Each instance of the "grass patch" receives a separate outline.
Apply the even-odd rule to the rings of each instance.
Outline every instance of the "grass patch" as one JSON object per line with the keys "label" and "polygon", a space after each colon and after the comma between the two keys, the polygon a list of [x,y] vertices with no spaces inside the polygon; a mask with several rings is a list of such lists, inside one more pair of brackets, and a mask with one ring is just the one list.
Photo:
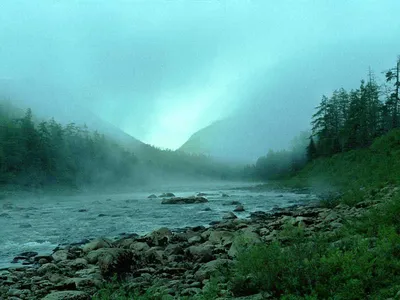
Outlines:
{"label": "grass patch", "polygon": [[394,297],[400,289],[400,197],[395,197],[392,201],[372,210],[359,220],[351,222],[343,227],[334,237],[327,237],[320,235],[316,235],[310,238],[305,238],[297,227],[293,230],[285,230],[285,235],[292,237],[289,245],[276,242],[269,245],[257,245],[240,253],[234,270],[231,285],[232,292],[238,296],[249,295],[264,291],[277,298],[291,299],[383,299]]}
{"label": "grass patch", "polygon": [[166,290],[159,285],[156,284],[150,288],[145,291],[138,290],[137,288],[132,288],[128,282],[120,281],[115,276],[112,281],[107,283],[93,296],[92,300],[109,300],[113,299],[118,300],[129,300],[133,299],[138,300],[170,300],[174,298],[167,294]]}
{"label": "grass patch", "polygon": [[220,288],[218,284],[220,283],[219,279],[213,276],[204,287],[201,294],[193,296],[188,296],[174,297],[168,294],[167,290],[161,283],[157,283],[145,290],[141,290],[134,288],[126,281],[121,281],[114,277],[112,281],[106,284],[93,296],[93,300],[142,300],[170,300],[174,299],[185,300],[214,300],[220,296]]}
{"label": "grass patch", "polygon": [[400,185],[400,129],[395,129],[383,136],[376,139],[372,145],[366,149],[360,149],[334,155],[330,157],[323,157],[316,159],[309,163],[295,175],[284,178],[274,181],[270,181],[264,185],[257,187],[260,189],[279,189],[308,190],[317,195],[324,195],[321,198],[328,207],[330,203],[324,196],[328,194],[341,194],[340,201],[349,205],[354,205],[364,200],[365,196],[386,186],[393,185]]}

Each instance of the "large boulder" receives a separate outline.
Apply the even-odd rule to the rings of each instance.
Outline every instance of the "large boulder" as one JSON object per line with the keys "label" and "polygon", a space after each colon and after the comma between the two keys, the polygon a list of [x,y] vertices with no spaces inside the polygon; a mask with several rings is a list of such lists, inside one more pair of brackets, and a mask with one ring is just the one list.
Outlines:
{"label": "large boulder", "polygon": [[206,279],[208,279],[214,274],[222,269],[231,267],[233,265],[233,261],[226,259],[218,259],[206,263],[201,266],[194,275],[195,277],[198,281],[202,281]]}
{"label": "large boulder", "polygon": [[226,213],[222,218],[222,219],[227,220],[232,220],[237,219],[237,217],[234,213],[230,212]]}
{"label": "large boulder", "polygon": [[203,263],[208,262],[214,259],[213,252],[214,247],[209,243],[205,243],[197,246],[191,246],[185,251],[188,256],[193,258],[195,261]]}
{"label": "large boulder", "polygon": [[94,292],[102,286],[102,281],[98,279],[92,278],[80,278],[76,277],[78,278],[69,278],[58,284],[58,286],[62,287],[63,286],[67,286],[71,288],[69,289],[74,289],[87,292],[89,291],[93,293]]}
{"label": "large boulder", "polygon": [[164,193],[159,196],[161,198],[169,198],[174,197],[176,196],[172,193],[168,192],[169,193]]}
{"label": "large boulder", "polygon": [[236,257],[241,250],[243,251],[244,250],[250,246],[261,243],[262,242],[260,237],[257,233],[250,230],[244,230],[234,238],[233,242],[227,254],[231,257]]}
{"label": "large boulder", "polygon": [[161,204],[190,204],[207,203],[208,201],[207,199],[203,197],[192,196],[190,197],[176,197],[162,200]]}
{"label": "large boulder", "polygon": [[73,260],[72,260],[68,262],[68,266],[74,270],[79,270],[86,269],[88,266],[88,264],[86,260],[82,258],[78,258]]}
{"label": "large boulder", "polygon": [[60,268],[56,265],[53,263],[48,263],[43,265],[37,269],[37,273],[42,276],[47,274],[47,275],[55,273],[59,273],[60,272]]}
{"label": "large boulder", "polygon": [[143,242],[135,242],[130,245],[130,249],[134,251],[134,252],[138,254],[142,252],[144,252],[150,249],[149,245],[147,243]]}
{"label": "large boulder", "polygon": [[164,252],[161,248],[162,247],[152,247],[144,253],[144,256],[147,263],[152,264],[164,264],[167,259]]}
{"label": "large boulder", "polygon": [[136,239],[134,238],[124,238],[119,240],[115,242],[114,243],[114,247],[118,248],[122,248],[129,249],[136,241]]}
{"label": "large boulder", "polygon": [[202,237],[199,235],[195,235],[189,238],[188,239],[189,244],[194,244],[202,242]]}
{"label": "large boulder", "polygon": [[241,212],[245,211],[244,206],[242,205],[237,205],[234,210],[234,212]]}
{"label": "large boulder", "polygon": [[44,297],[43,300],[89,300],[90,298],[91,297],[87,294],[83,292],[79,291],[61,291],[57,292],[53,292]]}
{"label": "large boulder", "polygon": [[213,244],[220,244],[224,246],[226,246],[232,244],[233,240],[234,240],[235,234],[232,232],[220,230],[211,230],[211,231],[208,237],[209,242],[210,242]]}
{"label": "large boulder", "polygon": [[161,228],[152,232],[149,236],[150,240],[153,245],[159,246],[163,246],[167,245],[170,241],[173,235],[171,231],[168,228],[164,227],[162,228]]}
{"label": "large boulder", "polygon": [[79,277],[80,278],[89,278],[101,280],[103,279],[100,273],[100,270],[98,266],[91,265],[87,267],[89,268],[82,269],[75,272],[75,276]]}
{"label": "large boulder", "polygon": [[97,264],[100,268],[101,272],[104,277],[109,277],[115,275],[113,274],[123,275],[131,270],[131,268],[134,263],[133,255],[132,251],[126,249],[114,248],[105,248],[92,251],[86,256],[86,260],[92,264],[98,263]]}
{"label": "large boulder", "polygon": [[167,256],[176,255],[180,255],[184,254],[184,249],[183,251],[182,245],[178,244],[169,244],[165,249],[165,253]]}
{"label": "large boulder", "polygon": [[68,251],[66,250],[59,250],[55,252],[52,255],[52,259],[56,262],[64,261],[68,259],[69,257]]}
{"label": "large boulder", "polygon": [[103,248],[110,248],[112,244],[112,241],[109,240],[104,238],[100,238],[92,241],[85,245],[84,244],[83,251],[83,252],[88,253],[94,250],[100,249]]}

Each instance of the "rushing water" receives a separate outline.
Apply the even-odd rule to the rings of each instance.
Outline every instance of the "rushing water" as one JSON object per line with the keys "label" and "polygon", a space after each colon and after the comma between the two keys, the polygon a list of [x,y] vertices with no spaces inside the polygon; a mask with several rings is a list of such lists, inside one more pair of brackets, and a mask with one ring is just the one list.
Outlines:
{"label": "rushing water", "polygon": [[[170,187],[166,190],[154,190],[120,194],[104,195],[97,195],[46,197],[29,199],[11,200],[4,199],[0,201],[0,269],[9,266],[12,258],[21,252],[28,251],[36,251],[40,254],[49,254],[58,244],[78,242],[82,240],[103,236],[113,237],[126,233],[133,233],[144,234],[161,227],[176,228],[190,226],[207,225],[212,221],[220,220],[225,213],[233,210],[234,206],[226,204],[232,201],[239,201],[245,206],[246,212],[237,213],[238,217],[247,218],[252,211],[267,211],[277,206],[282,207],[305,201],[312,196],[304,194],[284,193],[269,191],[256,192],[246,189],[237,189],[238,185],[226,184],[216,184],[207,188],[198,186],[194,187],[189,186],[176,188]],[[206,193],[209,203],[184,205],[161,205],[161,199],[147,199],[150,193],[159,194],[166,191],[174,192],[176,196],[190,196],[201,192]],[[223,193],[230,197],[222,197]],[[208,207],[212,211],[204,211]]]}

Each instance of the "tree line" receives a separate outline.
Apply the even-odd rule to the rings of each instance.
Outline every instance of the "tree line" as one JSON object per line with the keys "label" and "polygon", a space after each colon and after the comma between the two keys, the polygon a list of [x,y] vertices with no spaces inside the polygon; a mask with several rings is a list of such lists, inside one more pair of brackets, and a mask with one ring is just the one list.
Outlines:
{"label": "tree line", "polygon": [[312,118],[312,134],[307,150],[308,159],[310,160],[323,156],[330,156],[334,154],[344,152],[355,149],[363,148],[371,145],[374,139],[388,132],[393,129],[400,127],[400,112],[399,108],[400,102],[399,94],[400,84],[399,76],[400,70],[400,56],[395,66],[385,72],[385,84],[381,85],[378,84],[374,75],[370,69],[367,80],[362,80],[359,88],[348,91],[342,88],[334,91],[330,98],[324,95]]}
{"label": "tree line", "polygon": [[37,124],[34,123],[31,109],[28,109],[23,117],[15,118],[9,118],[5,110],[0,110],[0,185],[10,184],[19,186],[40,187],[52,184],[75,187],[112,180],[128,178],[138,162],[137,156],[113,143],[97,132],[90,132],[87,127],[79,127],[72,123],[65,126],[58,123],[53,119],[49,121],[43,121]]}
{"label": "tree line", "polygon": [[301,133],[292,140],[290,149],[277,151],[269,150],[266,156],[263,156],[258,159],[253,169],[253,177],[260,179],[278,179],[296,172],[302,169],[307,162],[306,152],[305,150],[308,144],[310,133],[306,131]]}
{"label": "tree line", "polygon": [[399,76],[400,70],[400,55],[395,66],[384,72],[385,78],[384,84],[379,84],[373,72],[369,70],[367,81],[362,79],[359,88],[347,91],[343,88],[335,90],[330,97],[323,95],[320,103],[317,107],[311,121],[312,129],[311,134],[307,135],[303,133],[297,138],[298,142],[289,150],[274,151],[270,150],[267,155],[259,158],[254,167],[254,177],[261,179],[275,179],[293,175],[300,170],[309,162],[320,157],[327,157],[339,153],[361,148],[369,147],[375,139],[400,126],[400,80]]}
{"label": "tree line", "polygon": [[217,163],[207,156],[201,155],[192,155],[177,151],[165,151],[149,145],[144,144],[134,149],[123,147],[96,131],[91,131],[85,126],[78,126],[74,123],[63,125],[53,119],[46,121],[37,121],[29,108],[24,114],[15,113],[16,109],[8,107],[0,102],[0,186],[11,185],[20,187],[41,188],[52,186],[60,186],[78,188],[83,187],[121,185],[125,186],[146,184],[158,180],[170,180],[175,177],[187,178],[191,176],[196,178],[203,177],[209,177],[221,179],[231,179],[238,176],[240,172],[226,165]]}

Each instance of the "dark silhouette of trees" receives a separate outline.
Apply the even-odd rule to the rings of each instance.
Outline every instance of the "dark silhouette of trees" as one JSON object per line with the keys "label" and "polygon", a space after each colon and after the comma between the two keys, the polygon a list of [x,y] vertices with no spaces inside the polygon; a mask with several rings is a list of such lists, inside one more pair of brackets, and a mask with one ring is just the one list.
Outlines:
{"label": "dark silhouette of trees", "polygon": [[[307,146],[304,146],[305,158],[309,162],[319,157],[328,157],[339,153],[370,146],[376,138],[381,136],[391,130],[400,127],[400,81],[400,55],[395,66],[385,72],[386,86],[380,86],[377,82],[373,73],[370,68],[367,81],[361,80],[359,88],[348,91],[342,88],[334,91],[330,97],[323,95],[321,101],[312,117],[312,133]],[[305,165],[304,160],[298,164],[287,164],[293,157],[292,151],[280,151],[276,152],[270,151],[266,156],[259,158],[255,167],[255,172],[259,178],[267,179],[278,178],[292,174]]]}
{"label": "dark silhouette of trees", "polygon": [[393,85],[393,87],[389,88],[386,102],[388,117],[389,115],[389,123],[391,120],[391,128],[398,128],[400,124],[399,123],[399,109],[400,97],[399,93],[400,89],[400,55],[397,60],[397,63],[395,67],[387,70],[385,74],[386,82]]}
{"label": "dark silhouette of trees", "polygon": [[391,130],[400,126],[399,119],[399,80],[400,60],[397,60],[397,66],[386,72],[386,81],[393,86],[389,88],[386,98],[381,97],[382,93],[381,88],[377,83],[371,69],[368,75],[368,82],[362,80],[359,88],[348,92],[343,89],[335,90],[331,97],[323,96],[320,104],[317,108],[312,120],[313,140],[317,154],[314,158],[320,156],[329,156],[338,153],[365,147],[371,145],[374,139]]}
{"label": "dark silhouette of trees", "polygon": [[10,119],[0,106],[0,185],[11,184],[20,186],[41,187],[51,184],[76,187],[90,184],[96,181],[100,184],[107,180],[122,180],[128,175],[127,171],[132,169],[137,163],[137,159],[133,153],[129,152],[105,139],[105,137],[97,133],[89,133],[87,129],[82,129],[72,124],[64,126],[53,120],[40,122],[37,126],[33,121],[32,112],[29,108],[23,117]]}
{"label": "dark silhouette of trees", "polygon": [[0,186],[10,185],[40,188],[47,187],[52,185],[77,188],[92,186],[127,185],[147,183],[147,180],[157,179],[168,177],[209,177],[221,179],[232,179],[243,175],[241,171],[213,160],[209,156],[188,154],[180,151],[161,150],[155,147],[144,144],[134,150],[125,148],[115,143],[96,131],[92,132],[85,126],[78,126],[73,123],[64,126],[54,120],[36,122],[29,108],[24,115],[20,113],[16,114],[10,113],[10,109],[0,102]]}

